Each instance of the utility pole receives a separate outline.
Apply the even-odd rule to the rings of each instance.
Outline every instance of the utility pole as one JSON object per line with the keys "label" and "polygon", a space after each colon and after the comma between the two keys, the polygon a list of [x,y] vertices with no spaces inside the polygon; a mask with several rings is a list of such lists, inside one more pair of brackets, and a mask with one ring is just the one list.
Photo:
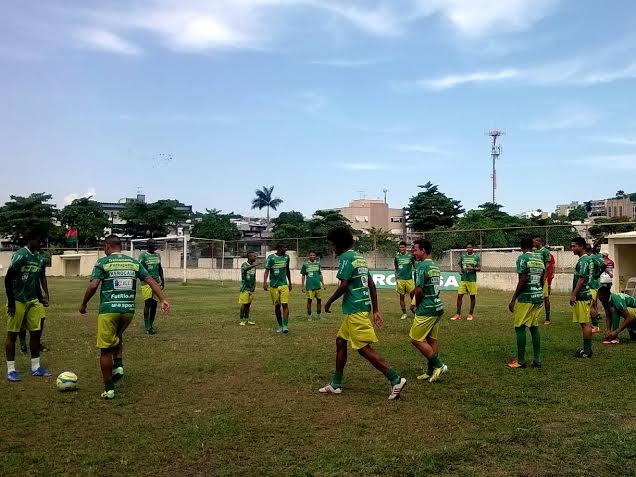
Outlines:
{"label": "utility pole", "polygon": [[497,139],[505,134],[505,132],[496,129],[490,131],[486,133],[492,140],[491,150],[492,166],[492,203],[496,205],[496,193],[497,185],[496,166],[496,162],[499,158],[501,154],[501,145],[497,145]]}
{"label": "utility pole", "polygon": [[387,204],[387,195],[388,189],[384,188],[386,189],[383,189],[384,197],[384,203]]}

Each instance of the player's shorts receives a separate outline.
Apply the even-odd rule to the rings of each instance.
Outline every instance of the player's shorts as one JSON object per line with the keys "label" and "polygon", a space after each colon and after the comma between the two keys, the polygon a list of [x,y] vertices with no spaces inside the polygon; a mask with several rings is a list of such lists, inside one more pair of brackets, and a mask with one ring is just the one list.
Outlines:
{"label": "player's shorts", "polygon": [[378,341],[375,331],[369,317],[369,312],[360,312],[345,316],[343,321],[337,334],[338,337],[349,341],[353,349],[361,349],[368,345]]}
{"label": "player's shorts", "polygon": [[238,304],[242,305],[251,304],[253,300],[254,294],[254,292],[250,291],[241,291],[239,297]]}
{"label": "player's shorts", "polygon": [[7,332],[19,333],[23,328],[30,332],[33,331],[39,331],[41,328],[41,319],[45,317],[45,307],[40,303],[38,299],[34,299],[26,302],[15,301],[15,313],[13,317],[9,317],[7,313]]}
{"label": "player's shorts", "polygon": [[442,315],[437,316],[415,316],[410,330],[409,335],[412,340],[423,342],[428,337],[435,340],[438,339],[439,332]]}
{"label": "player's shorts", "polygon": [[121,342],[120,337],[132,321],[133,317],[133,313],[107,313],[98,315],[97,348],[104,349],[112,348],[116,346]]}
{"label": "player's shorts", "polygon": [[289,286],[287,285],[277,287],[270,287],[269,292],[270,290],[270,295],[273,305],[289,304]]}
{"label": "player's shorts", "polygon": [[323,291],[322,289],[318,289],[316,290],[306,290],[307,299],[312,300],[314,299],[321,300],[323,299]]}
{"label": "player's shorts", "polygon": [[410,279],[411,280],[402,280],[398,279],[397,282],[396,286],[396,290],[399,295],[409,295],[414,291],[415,287],[415,285],[414,280]]}
{"label": "player's shorts", "polygon": [[140,288],[140,290],[142,297],[144,301],[151,299],[156,300],[154,301],[159,301],[159,299],[153,292],[150,286],[146,284],[142,284]]}
{"label": "player's shorts", "polygon": [[529,327],[533,327],[538,326],[543,315],[544,309],[544,302],[534,304],[530,303],[516,303],[514,313],[514,324],[515,328],[524,326]]}
{"label": "player's shorts", "polygon": [[544,281],[543,290],[543,294],[544,298],[549,297],[550,295],[550,288],[547,280]]}
{"label": "player's shorts", "polygon": [[591,300],[577,300],[573,308],[573,322],[583,324],[591,322],[590,313],[591,304]]}
{"label": "player's shorts", "polygon": [[598,289],[590,289],[592,300],[593,303],[596,304],[598,295]]}
{"label": "player's shorts", "polygon": [[458,288],[458,294],[460,295],[467,294],[471,296],[473,296],[477,295],[478,289],[477,282],[475,282],[461,281]]}

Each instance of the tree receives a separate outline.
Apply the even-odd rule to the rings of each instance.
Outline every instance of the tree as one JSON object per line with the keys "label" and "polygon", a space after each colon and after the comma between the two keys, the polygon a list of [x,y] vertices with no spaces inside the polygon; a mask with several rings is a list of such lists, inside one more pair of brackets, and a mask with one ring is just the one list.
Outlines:
{"label": "tree", "polygon": [[398,239],[389,232],[382,229],[370,228],[367,235],[361,235],[357,242],[356,249],[360,252],[365,252],[376,251],[383,256],[391,256],[398,250]]}
{"label": "tree", "polygon": [[240,239],[241,235],[237,225],[231,219],[233,214],[222,214],[220,210],[214,209],[210,210],[206,208],[206,212],[200,221],[196,222],[192,230],[192,235],[195,237],[220,240],[228,241],[232,241]]}
{"label": "tree", "polygon": [[619,199],[621,199],[627,197],[627,195],[624,190],[618,190],[616,193],[615,197]]}
{"label": "tree", "polygon": [[579,206],[574,209],[571,210],[568,215],[568,219],[571,221],[579,221],[584,222],[587,218],[587,214],[586,210],[584,206]]}
{"label": "tree", "polygon": [[73,228],[78,229],[78,241],[80,245],[89,246],[95,246],[104,234],[104,229],[109,226],[108,216],[103,210],[99,203],[88,198],[80,198],[72,201],[72,203],[66,206],[61,210],[60,219],[62,225],[68,229]]}
{"label": "tree", "polygon": [[267,208],[267,223],[270,224],[270,208],[275,211],[283,202],[283,200],[279,198],[273,198],[274,186],[269,187],[263,186],[262,189],[255,191],[256,196],[252,202],[252,209],[257,209],[262,210],[263,208]]}
{"label": "tree", "polygon": [[407,210],[407,223],[416,231],[427,231],[440,226],[451,227],[456,221],[458,216],[465,211],[461,207],[460,201],[450,198],[438,190],[438,187],[430,182],[428,182],[424,185],[417,186],[425,190],[411,198]]}
{"label": "tree", "polygon": [[592,209],[592,201],[586,201],[585,200],[584,205],[586,212],[590,212]]}
{"label": "tree", "polygon": [[597,238],[611,234],[618,233],[622,233],[634,231],[636,227],[632,225],[621,225],[621,223],[628,222],[631,220],[625,217],[609,217],[607,218],[599,218],[595,219],[594,225],[588,229],[591,236]]}
{"label": "tree", "polygon": [[32,233],[36,233],[41,235],[43,239],[49,238],[54,227],[53,220],[56,214],[55,205],[46,203],[53,197],[49,194],[43,193],[33,193],[27,197],[10,195],[10,201],[0,208],[0,235],[8,237],[15,243],[22,243]]}
{"label": "tree", "polygon": [[177,210],[177,207],[182,205],[179,201],[173,200],[161,200],[150,204],[136,200],[126,203],[125,207],[121,214],[121,218],[126,221],[122,228],[125,233],[136,238],[156,237],[166,235],[170,226],[176,227],[180,223],[188,218],[187,213]]}
{"label": "tree", "polygon": [[277,218],[272,221],[274,224],[272,234],[275,239],[292,238],[303,238],[309,236],[309,225],[302,213],[295,211],[291,211],[289,212],[282,212]]}

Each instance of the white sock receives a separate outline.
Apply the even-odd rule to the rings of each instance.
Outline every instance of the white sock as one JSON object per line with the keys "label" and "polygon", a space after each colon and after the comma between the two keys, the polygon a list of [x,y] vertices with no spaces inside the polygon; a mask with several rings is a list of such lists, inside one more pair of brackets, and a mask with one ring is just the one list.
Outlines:
{"label": "white sock", "polygon": [[32,358],[31,361],[31,367],[32,371],[36,371],[40,366],[40,358],[38,357],[36,358]]}
{"label": "white sock", "polygon": [[7,361],[7,367],[8,373],[10,373],[14,371],[16,371],[15,365],[15,361]]}

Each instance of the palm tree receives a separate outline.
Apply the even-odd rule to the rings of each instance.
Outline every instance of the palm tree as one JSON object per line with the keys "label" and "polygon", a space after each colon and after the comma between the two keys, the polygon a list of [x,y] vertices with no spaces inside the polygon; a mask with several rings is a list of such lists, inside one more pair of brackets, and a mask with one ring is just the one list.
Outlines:
{"label": "palm tree", "polygon": [[274,198],[272,197],[274,186],[268,187],[264,186],[260,189],[255,191],[256,196],[252,202],[252,209],[257,209],[262,210],[263,208],[267,208],[267,222],[269,226],[270,220],[270,208],[275,211],[283,202],[283,200],[279,198]]}

